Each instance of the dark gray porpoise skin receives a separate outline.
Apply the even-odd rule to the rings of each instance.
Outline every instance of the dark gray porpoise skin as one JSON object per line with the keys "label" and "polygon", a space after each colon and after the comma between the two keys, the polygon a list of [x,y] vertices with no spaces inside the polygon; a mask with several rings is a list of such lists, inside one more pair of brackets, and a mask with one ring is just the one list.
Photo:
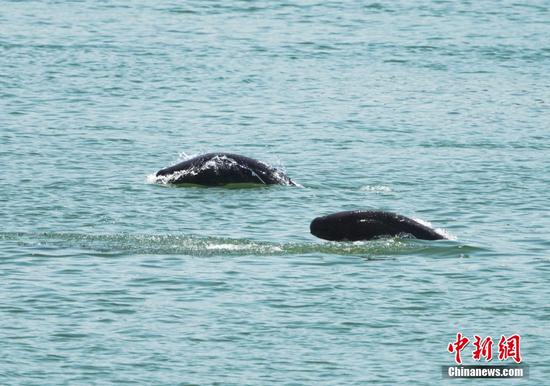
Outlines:
{"label": "dark gray porpoise skin", "polygon": [[228,153],[207,153],[182,162],[170,167],[161,170],[156,173],[156,177],[166,177],[166,182],[174,184],[195,184],[209,186],[218,186],[227,184],[244,183],[261,184],[268,185],[275,184],[296,186],[296,183],[282,172],[265,163],[244,156]]}
{"label": "dark gray porpoise skin", "polygon": [[404,234],[409,234],[419,239],[434,240],[446,239],[445,237],[434,230],[414,220],[404,216],[389,212],[377,211],[348,211],[315,218],[310,225],[310,230],[313,235],[326,240],[337,241],[350,241],[369,240],[377,237],[386,236],[396,236]]}

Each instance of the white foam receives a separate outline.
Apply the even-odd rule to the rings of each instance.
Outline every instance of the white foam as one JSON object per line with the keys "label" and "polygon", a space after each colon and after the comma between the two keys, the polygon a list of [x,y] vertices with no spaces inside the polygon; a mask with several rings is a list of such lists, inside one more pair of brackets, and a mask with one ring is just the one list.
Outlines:
{"label": "white foam", "polygon": [[431,223],[425,220],[418,218],[413,217],[412,219],[417,222],[427,227],[432,228],[434,228],[433,227]]}
{"label": "white foam", "polygon": [[450,233],[445,229],[441,228],[436,228],[435,231],[447,239],[454,241],[456,241],[458,238]]}
{"label": "white foam", "polygon": [[206,249],[209,250],[224,250],[233,251],[244,250],[248,249],[246,245],[226,244],[208,244],[210,245],[206,245]]}
{"label": "white foam", "polygon": [[382,185],[375,185],[371,186],[367,185],[361,188],[360,189],[360,190],[365,191],[367,191],[379,193],[388,193],[392,192],[392,189],[390,187]]}
{"label": "white foam", "polygon": [[418,218],[411,218],[415,221],[421,224],[430,228],[434,229],[434,231],[447,239],[455,241],[457,240],[457,237],[451,234],[446,230],[442,228],[433,228],[432,224],[429,222],[425,220]]}
{"label": "white foam", "polygon": [[185,161],[194,157],[196,155],[188,155],[183,151],[178,154],[178,160],[175,162],[180,162]]}
{"label": "white foam", "polygon": [[188,169],[190,170],[185,170],[173,172],[172,174],[166,175],[157,176],[156,174],[151,174],[146,177],[147,183],[156,184],[161,184],[163,185],[172,183],[182,176],[187,175],[195,175],[199,172],[194,169]]}
{"label": "white foam", "polygon": [[150,184],[154,184],[157,183],[158,176],[157,178],[156,173],[154,173],[146,176],[146,183]]}
{"label": "white foam", "polygon": [[247,252],[247,251],[255,253],[257,252],[268,253],[279,253],[284,250],[279,246],[269,245],[271,246],[264,246],[253,243],[239,244],[221,243],[216,244],[208,244],[203,247],[207,250],[213,251],[228,252],[232,252],[236,251],[241,252]]}

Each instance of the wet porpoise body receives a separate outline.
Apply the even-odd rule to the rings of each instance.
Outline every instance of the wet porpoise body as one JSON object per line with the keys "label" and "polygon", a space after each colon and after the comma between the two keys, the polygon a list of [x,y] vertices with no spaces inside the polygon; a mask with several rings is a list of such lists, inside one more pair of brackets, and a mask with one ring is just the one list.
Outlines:
{"label": "wet porpoise body", "polygon": [[418,239],[435,240],[446,239],[446,237],[440,234],[433,229],[410,218],[395,213],[380,211],[346,211],[315,218],[310,225],[311,234],[322,239],[334,241],[350,241],[369,240],[384,236],[392,236],[411,235]]}
{"label": "wet porpoise body", "polygon": [[229,184],[256,184],[271,185],[275,184],[296,186],[297,184],[293,181],[283,172],[263,162],[244,156],[228,153],[207,153],[184,161],[170,167],[160,170],[156,173],[156,177],[164,178],[164,182],[174,184],[194,184],[208,186],[217,186]]}

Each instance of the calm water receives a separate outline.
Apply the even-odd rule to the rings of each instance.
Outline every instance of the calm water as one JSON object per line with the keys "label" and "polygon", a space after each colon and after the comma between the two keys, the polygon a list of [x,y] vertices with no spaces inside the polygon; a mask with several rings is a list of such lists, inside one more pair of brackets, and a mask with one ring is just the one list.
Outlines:
{"label": "calm water", "polygon": [[[458,331],[469,337],[521,334],[523,361],[530,365],[530,378],[506,384],[544,384],[550,376],[550,215],[550,3],[546,1],[505,1],[281,2],[259,1],[0,1],[0,385],[184,384],[257,385],[472,384],[468,381],[441,379],[441,366],[454,363],[446,348]],[[209,151],[230,151],[260,159],[285,169],[304,188],[176,188],[150,184],[148,175],[187,156]],[[389,210],[428,221],[455,239],[439,242],[393,239],[359,243],[328,243],[309,235],[309,221],[319,215],[356,208]],[[471,344],[462,355],[471,356]]]}

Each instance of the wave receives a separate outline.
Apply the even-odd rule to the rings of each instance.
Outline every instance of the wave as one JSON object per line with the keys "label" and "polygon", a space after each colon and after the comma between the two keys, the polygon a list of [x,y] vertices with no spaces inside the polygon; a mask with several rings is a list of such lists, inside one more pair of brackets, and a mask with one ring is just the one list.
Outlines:
{"label": "wave", "polygon": [[459,244],[451,240],[432,242],[421,240],[405,238],[386,238],[369,241],[351,242],[293,242],[279,243],[249,240],[214,237],[201,237],[193,235],[181,235],[167,234],[163,235],[147,234],[129,234],[125,233],[111,234],[91,234],[56,232],[31,233],[4,232],[0,234],[0,241],[13,241],[26,246],[43,248],[47,245],[63,249],[68,248],[76,248],[93,251],[106,252],[126,252],[140,254],[176,254],[194,256],[236,256],[251,255],[260,256],[283,255],[321,254],[340,255],[354,255],[374,257],[381,256],[392,256],[421,253],[425,255],[448,256],[458,256],[465,257],[481,249],[480,248]]}

